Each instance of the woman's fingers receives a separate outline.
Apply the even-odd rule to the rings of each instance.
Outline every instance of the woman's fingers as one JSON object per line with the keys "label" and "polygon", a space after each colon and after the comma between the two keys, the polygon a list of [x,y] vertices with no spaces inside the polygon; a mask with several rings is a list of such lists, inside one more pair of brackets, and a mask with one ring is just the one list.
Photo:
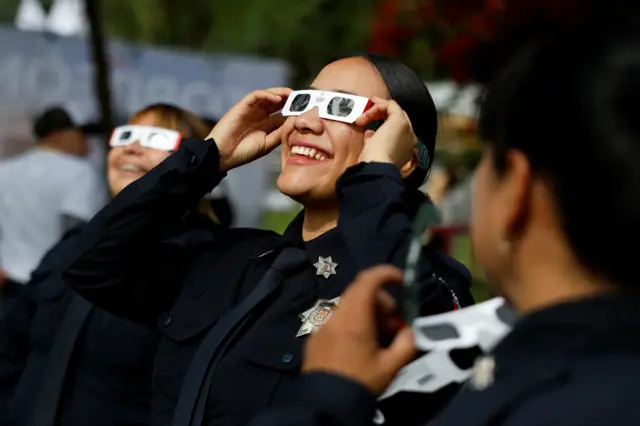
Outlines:
{"label": "woman's fingers", "polygon": [[261,103],[268,104],[279,104],[283,102],[290,93],[291,93],[292,89],[286,88],[274,88],[270,89],[262,90],[257,90],[251,93],[245,97],[245,103],[249,106],[254,106]]}
{"label": "woman's fingers", "polygon": [[272,151],[274,149],[279,145],[280,145],[281,141],[282,127],[279,127],[274,130],[266,135],[265,140],[265,154]]}
{"label": "woman's fingers", "polygon": [[379,105],[375,105],[366,111],[356,120],[355,124],[359,126],[365,126],[370,123],[377,120],[385,120],[388,115],[386,106]]}
{"label": "woman's fingers", "polygon": [[285,98],[289,96],[293,91],[293,89],[284,87],[275,87],[277,88],[273,88],[265,89],[268,91],[274,94]]}
{"label": "woman's fingers", "polygon": [[370,109],[365,112],[356,120],[356,124],[360,126],[365,126],[370,123],[377,120],[386,120],[395,116],[404,115],[404,112],[398,104],[394,101],[376,97],[372,97],[371,99],[374,104]]}

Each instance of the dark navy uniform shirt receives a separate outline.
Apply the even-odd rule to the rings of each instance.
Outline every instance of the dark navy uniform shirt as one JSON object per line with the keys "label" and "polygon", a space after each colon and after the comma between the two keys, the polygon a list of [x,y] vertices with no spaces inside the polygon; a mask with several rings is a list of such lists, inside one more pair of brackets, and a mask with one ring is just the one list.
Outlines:
{"label": "dark navy uniform shirt", "polygon": [[[82,330],[69,349],[73,354],[65,376],[58,406],[57,420],[52,419],[50,424],[64,426],[142,426],[150,424],[151,382],[154,358],[159,336],[156,331],[117,317],[101,309],[92,307],[82,326]],[[48,374],[50,354],[72,299],[79,296],[62,281],[59,266],[73,249],[80,227],[66,234],[64,239],[49,251],[33,274],[22,295],[0,321],[0,426],[25,426],[36,405],[42,385]],[[204,216],[196,213],[188,216],[168,235],[179,236],[184,232],[199,233],[217,226]]]}
{"label": "dark navy uniform shirt", "polygon": [[[488,386],[476,387],[471,380],[452,402],[429,426],[598,426],[605,425],[628,426],[640,425],[640,393],[637,388],[640,378],[640,296],[618,294],[558,305],[533,314],[521,320],[510,334],[498,345],[490,356],[495,364]],[[375,398],[361,386],[344,378],[328,374],[310,374],[300,379],[287,404],[266,410],[255,419],[250,426],[367,426],[375,408]],[[413,413],[424,408],[417,404],[407,409]]]}
{"label": "dark navy uniform shirt", "polygon": [[[214,372],[204,417],[206,425],[247,425],[258,412],[272,405],[286,402],[291,389],[299,379],[302,348],[306,336],[296,337],[302,323],[300,315],[314,306],[318,299],[332,299],[339,296],[360,270],[383,262],[404,266],[411,226],[405,189],[398,169],[389,164],[360,164],[347,170],[337,185],[340,213],[338,227],[308,243],[301,240],[302,215],[293,221],[284,235],[253,229],[232,229],[204,234],[183,235],[182,241],[160,242],[157,237],[164,229],[177,221],[225,176],[219,172],[219,154],[214,142],[188,139],[175,154],[123,191],[87,225],[64,274],[65,280],[88,299],[107,310],[139,323],[158,327],[162,335],[155,363],[152,425],[163,426],[171,423],[186,371],[202,339],[226,312],[247,296],[264,275],[282,247],[296,246],[307,251],[308,265],[286,278],[269,302],[258,306],[249,326],[227,350]],[[422,314],[434,314],[453,309],[456,303],[467,305],[473,303],[469,290],[471,276],[463,266],[439,252],[426,250],[420,265]],[[330,257],[337,265],[336,274],[326,278],[317,275],[314,265],[320,257]],[[425,406],[438,409],[446,396],[425,400]],[[400,410],[392,407],[387,410],[391,419],[396,415],[401,424],[407,424]]]}

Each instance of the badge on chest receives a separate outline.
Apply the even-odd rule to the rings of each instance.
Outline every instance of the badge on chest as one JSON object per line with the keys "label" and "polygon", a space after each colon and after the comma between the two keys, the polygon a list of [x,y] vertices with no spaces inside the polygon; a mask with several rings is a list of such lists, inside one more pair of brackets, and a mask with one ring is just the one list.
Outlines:
{"label": "badge on chest", "polygon": [[340,297],[329,300],[323,299],[319,299],[312,308],[299,315],[303,323],[296,335],[298,337],[306,335],[315,332],[328,321],[334,311],[338,308]]}
{"label": "badge on chest", "polygon": [[314,263],[316,270],[316,275],[321,276],[328,280],[331,275],[337,275],[336,269],[338,265],[337,263],[333,261],[331,256],[325,257],[318,257],[318,262]]}

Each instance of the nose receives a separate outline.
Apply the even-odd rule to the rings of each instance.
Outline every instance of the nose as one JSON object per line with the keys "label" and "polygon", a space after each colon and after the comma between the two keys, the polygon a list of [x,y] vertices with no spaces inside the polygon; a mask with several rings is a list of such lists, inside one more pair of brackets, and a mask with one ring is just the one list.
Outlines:
{"label": "nose", "polygon": [[124,153],[128,155],[134,155],[138,156],[142,154],[142,148],[138,140],[134,141],[134,142],[124,146]]}
{"label": "nose", "polygon": [[296,130],[301,133],[310,133],[321,134],[324,129],[324,121],[319,117],[318,113],[318,109],[319,108],[315,107],[296,117],[294,124]]}

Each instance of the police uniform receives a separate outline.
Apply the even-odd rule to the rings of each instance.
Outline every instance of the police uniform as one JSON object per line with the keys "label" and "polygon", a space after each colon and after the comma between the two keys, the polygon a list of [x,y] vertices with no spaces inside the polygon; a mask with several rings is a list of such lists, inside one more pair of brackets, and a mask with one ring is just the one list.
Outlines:
{"label": "police uniform", "polygon": [[[640,379],[640,296],[619,294],[606,296],[560,305],[537,312],[521,320],[491,354],[477,360],[472,377],[457,397],[430,425],[437,426],[597,426],[606,425],[631,426],[640,424],[638,383]],[[358,384],[334,375],[317,373],[303,377],[287,406],[266,410],[255,419],[250,426],[318,426],[328,424],[350,426],[366,425],[375,412],[375,397]],[[406,410],[419,412],[423,407],[416,405]],[[325,399],[320,397],[319,388],[327,390]]]}
{"label": "police uniform", "polygon": [[[57,269],[60,262],[72,248],[80,229],[72,231],[45,256],[25,287],[26,291],[0,322],[0,426],[142,426],[150,424],[150,416],[152,367],[159,336],[155,331],[122,319],[93,306],[64,284]],[[209,219],[199,214],[193,214],[181,221],[176,234],[187,230],[196,232],[213,225]]]}
{"label": "police uniform", "polygon": [[[304,257],[300,267],[291,269],[250,312],[216,352],[216,361],[195,378],[203,381],[201,425],[246,425],[265,407],[287,403],[291,389],[299,378],[302,349],[306,336],[329,318],[332,311],[338,307],[340,295],[360,270],[382,263],[404,264],[411,222],[406,204],[406,194],[399,171],[391,164],[360,164],[350,168],[341,178],[337,186],[340,212],[338,227],[311,241],[303,242],[301,236],[303,216],[298,216],[282,236],[272,232],[253,229],[234,229],[182,237],[190,244],[162,243],[155,237],[166,227],[177,221],[225,176],[219,172],[219,153],[213,141],[185,140],[177,152],[123,191],[88,224],[66,268],[65,280],[87,299],[121,316],[150,326],[157,325],[162,334],[155,365],[152,425],[170,425],[190,383],[187,379],[212,333],[228,321],[230,315],[249,301],[288,250],[298,250]],[[435,314],[473,303],[469,290],[470,278],[468,271],[457,262],[438,252],[427,252],[421,262],[422,314]]]}

